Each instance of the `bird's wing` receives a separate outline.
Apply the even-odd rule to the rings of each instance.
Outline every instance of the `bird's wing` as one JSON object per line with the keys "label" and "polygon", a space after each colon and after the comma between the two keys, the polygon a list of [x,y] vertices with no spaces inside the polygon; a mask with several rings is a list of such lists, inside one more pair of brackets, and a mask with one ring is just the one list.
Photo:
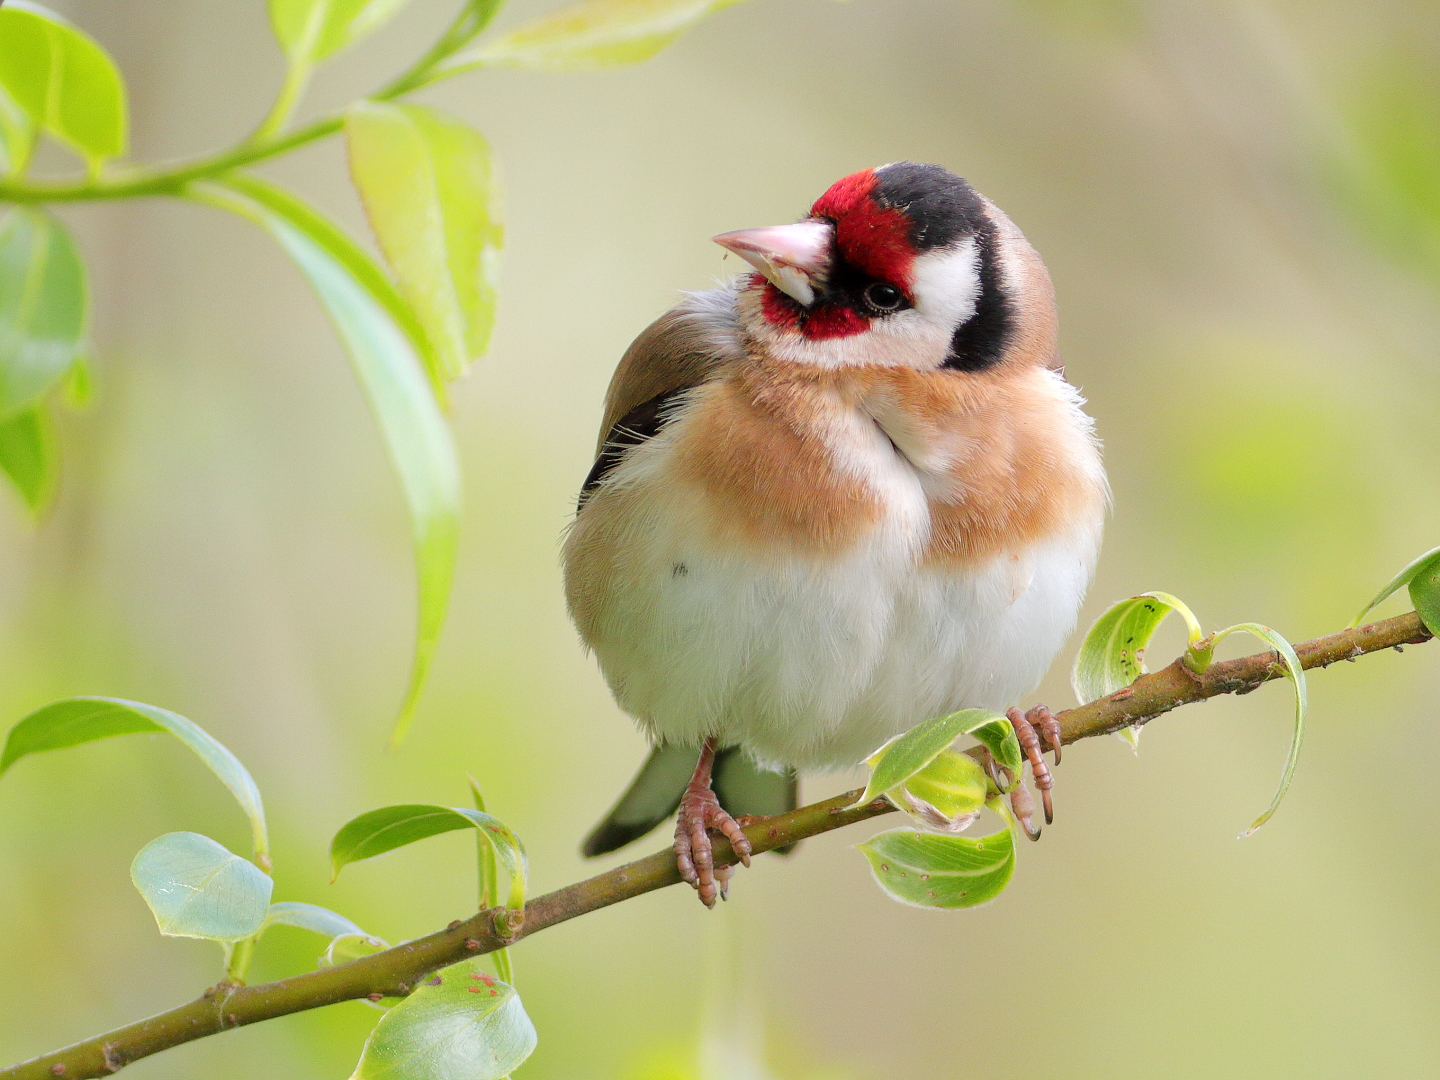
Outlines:
{"label": "bird's wing", "polygon": [[606,395],[605,409],[595,461],[578,498],[580,507],[631,448],[655,436],[670,417],[677,399],[686,391],[713,377],[722,366],[742,354],[736,335],[735,294],[731,288],[693,294],[643,331],[627,350],[615,372]]}
{"label": "bird's wing", "polygon": [[[587,835],[581,850],[587,858],[609,853],[643,836],[676,811],[699,758],[696,748],[664,743],[654,749],[628,788],[601,822]],[[714,766],[712,788],[723,807],[734,816],[750,815],[767,816],[787,812],[797,806],[797,780],[794,772],[775,773],[760,769],[737,747],[726,747],[717,754]]]}

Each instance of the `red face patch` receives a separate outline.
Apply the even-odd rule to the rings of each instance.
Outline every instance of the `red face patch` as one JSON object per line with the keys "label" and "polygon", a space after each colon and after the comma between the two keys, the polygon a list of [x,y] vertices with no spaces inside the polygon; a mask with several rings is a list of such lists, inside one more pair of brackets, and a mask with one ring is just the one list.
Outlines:
{"label": "red face patch", "polygon": [[811,216],[831,219],[836,223],[836,243],[840,257],[868,275],[895,285],[908,293],[916,252],[910,240],[910,221],[903,211],[893,207],[882,207],[874,198],[879,179],[872,168],[840,179],[812,205]]}

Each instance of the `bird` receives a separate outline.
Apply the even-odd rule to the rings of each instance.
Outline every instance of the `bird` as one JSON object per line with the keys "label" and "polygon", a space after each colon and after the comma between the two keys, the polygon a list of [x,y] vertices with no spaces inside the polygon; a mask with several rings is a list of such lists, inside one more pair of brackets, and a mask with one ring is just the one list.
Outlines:
{"label": "bird", "polygon": [[[798,772],[850,769],[899,732],[962,708],[1006,710],[1052,817],[1043,739],[1059,762],[1059,727],[1045,706],[1019,710],[1071,633],[1098,557],[1110,495],[1094,425],[1058,356],[1054,287],[1040,256],[1004,212],[944,166],[902,161],[849,174],[828,188],[798,223],[726,232],[712,239],[754,268],[713,289],[689,294],[642,332],[624,354],[606,392],[599,443],[562,546],[568,611],[616,700],[648,736],[654,749],[631,785],[582,845],[588,857],[618,849],[677,813],[674,849],[679,872],[709,908],[728,894],[731,866],[715,867],[711,831],[724,835],[746,867],[753,850],[741,824],[795,807]],[[1032,839],[1033,800],[1015,807]]]}

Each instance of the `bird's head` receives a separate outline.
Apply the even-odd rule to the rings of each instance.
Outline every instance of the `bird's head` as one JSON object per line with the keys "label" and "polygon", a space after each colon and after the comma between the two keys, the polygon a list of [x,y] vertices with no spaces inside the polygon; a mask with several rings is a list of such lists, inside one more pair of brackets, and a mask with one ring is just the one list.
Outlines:
{"label": "bird's head", "polygon": [[780,358],[824,367],[874,364],[978,372],[1008,361],[1054,364],[1054,304],[1049,278],[1037,255],[1009,219],[964,180],[937,165],[901,162],[858,172],[837,181],[813,205],[809,215],[799,223],[725,233],[713,239],[757,268],[740,285],[741,325],[758,344]]}

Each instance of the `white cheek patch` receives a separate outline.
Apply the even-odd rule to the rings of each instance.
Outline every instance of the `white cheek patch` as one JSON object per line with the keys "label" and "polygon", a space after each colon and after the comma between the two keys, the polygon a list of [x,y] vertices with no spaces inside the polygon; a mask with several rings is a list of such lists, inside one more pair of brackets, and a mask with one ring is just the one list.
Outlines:
{"label": "white cheek patch", "polygon": [[976,241],[972,236],[956,245],[923,254],[917,257],[912,265],[911,286],[915,313],[951,334],[975,314],[981,294],[980,255]]}
{"label": "white cheek patch", "polygon": [[920,255],[912,263],[911,290],[914,307],[872,320],[867,331],[846,337],[811,340],[792,328],[773,326],[762,315],[759,290],[741,289],[738,304],[741,322],[768,353],[784,360],[828,368],[875,365],[929,370],[946,362],[955,330],[975,314],[980,298],[980,252],[973,236],[952,246]]}

